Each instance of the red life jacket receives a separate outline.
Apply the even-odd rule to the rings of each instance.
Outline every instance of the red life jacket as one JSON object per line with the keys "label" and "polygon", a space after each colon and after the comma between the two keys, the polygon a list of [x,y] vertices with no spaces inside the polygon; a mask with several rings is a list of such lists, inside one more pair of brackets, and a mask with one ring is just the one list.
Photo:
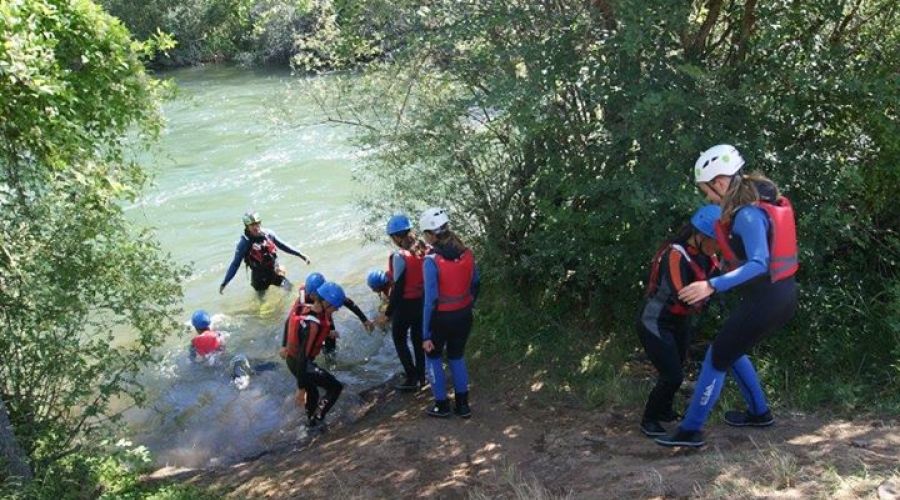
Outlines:
{"label": "red life jacket", "polygon": [[[798,258],[798,246],[794,213],[791,203],[787,198],[782,196],[773,203],[762,201],[753,204],[765,212],[771,225],[769,233],[769,275],[772,283],[783,280],[795,275],[799,267]],[[722,254],[726,272],[734,269],[743,264],[737,257],[731,242],[731,224],[726,225],[717,220],[715,227],[716,238]]]}
{"label": "red life jacket", "polygon": [[460,257],[454,260],[446,259],[439,254],[434,254],[434,259],[438,269],[438,299],[437,310],[442,312],[459,310],[471,305],[474,299],[471,293],[471,288],[475,267],[474,254],[467,248]]}
{"label": "red life jacket", "polygon": [[198,356],[205,356],[213,353],[221,348],[221,341],[218,333],[211,330],[206,330],[192,338],[192,345],[195,351]]}
{"label": "red life jacket", "polygon": [[[707,279],[707,273],[695,260],[690,257],[690,252],[680,245],[676,244],[671,244],[661,248],[653,258],[646,296],[651,297],[656,293],[659,283],[659,270],[663,259],[672,250],[678,251],[686,260],[695,277],[695,281],[703,281]],[[704,303],[698,303],[693,306],[688,306],[676,300],[674,304],[668,305],[667,308],[672,314],[681,315],[695,314],[702,309]],[[716,267],[717,262],[713,256],[712,260],[713,268]]]}
{"label": "red life jacket", "polygon": [[[405,268],[404,273],[405,279],[404,284],[403,299],[418,299],[422,297],[424,292],[424,281],[423,268],[424,258],[405,249],[397,251],[403,258],[405,262]],[[393,256],[390,256],[388,264],[388,273],[392,281],[394,276],[393,261]]]}
{"label": "red life jacket", "polygon": [[[262,241],[256,242],[248,238],[251,241],[251,246],[244,258],[245,263],[252,269],[269,269],[273,268],[277,255],[277,248],[272,238],[267,234],[263,234]],[[243,237],[247,238],[245,234]]]}
{"label": "red life jacket", "polygon": [[[312,338],[307,337],[302,347],[309,359],[314,359],[319,353],[330,329],[330,319],[327,315],[315,313],[309,304],[303,303],[298,299],[293,305],[288,319],[286,347],[290,356],[296,357],[300,354],[301,344],[300,332],[304,327],[316,336]],[[313,324],[317,327],[313,333]]]}

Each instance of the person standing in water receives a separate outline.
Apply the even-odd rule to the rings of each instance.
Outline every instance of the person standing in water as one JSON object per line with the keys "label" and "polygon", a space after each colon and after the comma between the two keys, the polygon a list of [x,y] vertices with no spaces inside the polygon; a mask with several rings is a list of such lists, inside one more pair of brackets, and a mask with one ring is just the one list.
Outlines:
{"label": "person standing in water", "polygon": [[285,281],[285,270],[277,261],[277,249],[298,257],[310,265],[310,259],[294,248],[280,240],[274,232],[265,230],[261,227],[261,219],[257,212],[249,211],[243,217],[244,231],[239,238],[232,261],[219,288],[219,294],[223,293],[225,288],[235,275],[242,261],[251,269],[251,286],[258,292],[264,292],[270,285],[281,286]]}
{"label": "person standing in water", "polygon": [[450,416],[450,406],[446,390],[442,356],[445,350],[453,381],[455,404],[454,413],[463,418],[470,418],[468,376],[464,356],[465,346],[472,328],[473,320],[473,308],[478,292],[479,276],[473,253],[449,227],[449,219],[445,211],[439,208],[429,208],[420,217],[420,228],[431,249],[424,262],[423,341],[423,348],[426,353],[433,395],[436,403],[425,412],[430,416],[445,418]]}
{"label": "person standing in water", "polygon": [[658,249],[652,260],[645,303],[637,327],[639,339],[648,357],[660,374],[648,398],[639,428],[646,436],[664,436],[667,432],[660,422],[671,422],[679,417],[673,408],[674,397],[683,382],[684,366],[694,327],[692,317],[702,311],[702,305],[689,306],[678,299],[677,294],[687,284],[709,278],[717,263],[715,256],[717,249],[714,226],[721,212],[719,205],[710,204],[702,207],[695,212],[688,223]]}
{"label": "person standing in water", "polygon": [[702,153],[695,165],[695,181],[708,200],[721,206],[721,218],[716,227],[717,240],[725,265],[725,274],[692,283],[679,291],[678,298],[689,305],[699,304],[714,294],[736,289],[741,295],[741,300],[733,309],[706,353],[690,404],[685,416],[673,434],[655,439],[656,443],[665,446],[698,447],[705,445],[702,429],[720,394],[727,370],[731,370],[747,406],[746,410],[725,412],[724,419],[727,425],[762,427],[773,425],[774,420],[756,373],[747,353],[766,337],[784,326],[793,316],[797,307],[797,291],[794,277],[798,269],[798,250],[794,211],[788,199],[780,195],[778,188],[772,181],[758,173],[743,175],[741,171],[745,163],[737,149],[729,145],[718,145]]}

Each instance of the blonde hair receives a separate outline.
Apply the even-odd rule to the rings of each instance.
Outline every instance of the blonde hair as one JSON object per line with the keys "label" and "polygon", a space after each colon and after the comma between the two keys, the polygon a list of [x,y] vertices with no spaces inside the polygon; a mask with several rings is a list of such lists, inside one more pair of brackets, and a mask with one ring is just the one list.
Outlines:
{"label": "blonde hair", "polygon": [[756,184],[763,183],[770,184],[774,189],[776,199],[780,194],[777,185],[772,181],[760,172],[756,171],[746,175],[738,174],[733,177],[723,198],[721,219],[722,223],[726,224],[730,223],[737,210],[743,206],[758,202],[761,198]]}

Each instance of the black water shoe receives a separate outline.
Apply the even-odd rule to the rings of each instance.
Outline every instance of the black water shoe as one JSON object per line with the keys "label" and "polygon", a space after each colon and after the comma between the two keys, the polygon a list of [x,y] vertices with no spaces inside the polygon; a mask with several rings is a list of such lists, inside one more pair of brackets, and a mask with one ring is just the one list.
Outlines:
{"label": "black water shoe", "polygon": [[467,419],[471,417],[471,412],[470,408],[468,404],[468,392],[464,393],[459,393],[455,395],[455,404],[454,413],[458,416],[462,418]]}
{"label": "black water shoe", "polygon": [[725,412],[724,419],[725,423],[731,426],[738,427],[745,427],[749,426],[756,427],[767,427],[773,425],[775,421],[774,417],[769,409],[761,415],[753,415],[746,411],[739,411],[733,410]]}
{"label": "black water shoe", "polygon": [[426,413],[430,416],[440,418],[447,418],[451,416],[450,405],[449,400],[443,400],[441,401],[436,401],[433,406],[426,410]]}
{"label": "black water shoe", "polygon": [[647,436],[651,437],[666,436],[669,432],[657,421],[641,421],[640,428],[641,432]]}
{"label": "black water shoe", "polygon": [[308,434],[317,434],[325,432],[327,430],[327,426],[323,419],[314,417],[308,420],[306,428]]}
{"label": "black water shoe", "polygon": [[405,392],[409,392],[416,391],[419,387],[416,380],[412,378],[406,378],[403,382],[396,385],[393,387],[398,391]]}
{"label": "black water shoe", "polygon": [[679,427],[675,433],[669,436],[656,438],[655,442],[660,445],[670,447],[689,447],[698,448],[704,446],[705,444],[702,431],[694,431],[684,430]]}

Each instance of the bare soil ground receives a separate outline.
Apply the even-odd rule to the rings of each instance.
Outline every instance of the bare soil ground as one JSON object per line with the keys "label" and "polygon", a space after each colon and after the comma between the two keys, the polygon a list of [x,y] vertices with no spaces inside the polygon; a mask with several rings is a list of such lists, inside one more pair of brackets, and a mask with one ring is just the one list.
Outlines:
{"label": "bare soil ground", "polygon": [[[362,396],[365,402],[352,423],[335,423],[327,433],[272,452],[249,462],[215,470],[179,472],[166,479],[206,487],[231,498],[554,498],[781,497],[804,498],[889,498],[900,489],[900,429],[895,419],[829,420],[801,414],[777,414],[777,425],[764,429],[734,429],[714,420],[707,428],[707,446],[700,450],[673,450],[656,445],[637,430],[637,415],[542,404],[528,396],[506,392],[479,393],[477,385],[472,392],[473,418],[430,419],[423,414],[431,398],[428,391],[403,395],[390,390],[374,390]],[[166,477],[166,471],[159,471],[154,477]]]}

